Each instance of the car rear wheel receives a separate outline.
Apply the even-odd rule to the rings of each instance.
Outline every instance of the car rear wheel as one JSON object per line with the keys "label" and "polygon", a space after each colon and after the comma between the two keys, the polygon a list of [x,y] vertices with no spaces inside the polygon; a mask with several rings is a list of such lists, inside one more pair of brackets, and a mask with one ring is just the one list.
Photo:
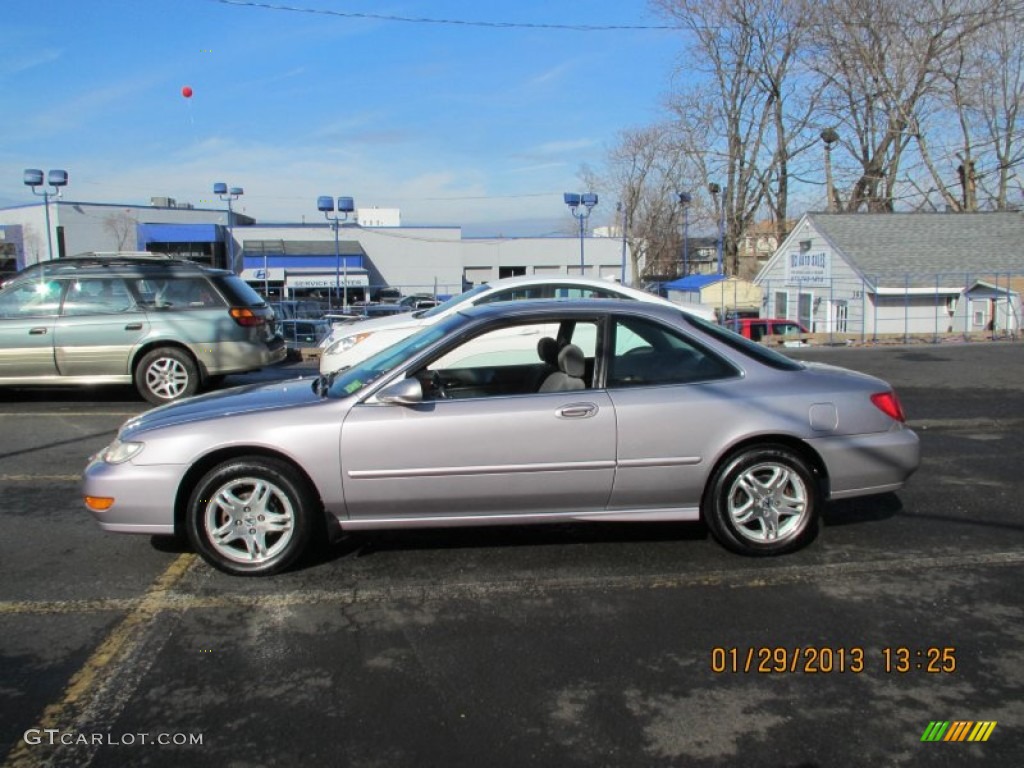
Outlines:
{"label": "car rear wheel", "polygon": [[196,364],[187,352],[173,347],[156,348],[143,356],[136,368],[135,375],[135,385],[142,397],[153,404],[163,404],[195,394],[199,385],[199,372]]}
{"label": "car rear wheel", "polygon": [[715,473],[706,495],[704,507],[707,525],[716,539],[728,549],[742,554],[760,556],[781,554],[792,551],[808,543],[817,533],[820,492],[816,477],[807,462],[795,452],[783,446],[770,445],[741,450],[726,460]]}
{"label": "car rear wheel", "polygon": [[186,520],[189,539],[199,554],[215,568],[233,575],[268,575],[282,571],[294,562],[306,549],[312,533],[315,501],[306,483],[291,466],[281,461],[259,457],[230,460],[209,471],[196,486],[189,501]]}

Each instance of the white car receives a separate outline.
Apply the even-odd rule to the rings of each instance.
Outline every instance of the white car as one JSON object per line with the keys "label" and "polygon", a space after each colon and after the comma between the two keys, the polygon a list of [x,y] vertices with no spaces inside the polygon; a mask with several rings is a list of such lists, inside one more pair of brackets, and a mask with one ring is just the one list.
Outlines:
{"label": "white car", "polygon": [[[561,277],[514,277],[479,285],[430,309],[336,326],[321,344],[320,373],[326,374],[345,369],[361,362],[372,355],[426,327],[469,307],[495,302],[540,299],[586,299],[605,298],[629,300],[676,307],[681,311],[716,323],[714,312],[702,306],[675,304],[655,295],[605,280],[565,276]],[[536,342],[523,339],[523,346],[533,348]]]}

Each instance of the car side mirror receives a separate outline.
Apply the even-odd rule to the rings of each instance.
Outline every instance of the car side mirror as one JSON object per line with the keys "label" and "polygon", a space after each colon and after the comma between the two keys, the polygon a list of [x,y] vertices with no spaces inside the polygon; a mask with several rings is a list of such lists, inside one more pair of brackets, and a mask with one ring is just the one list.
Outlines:
{"label": "car side mirror", "polygon": [[392,405],[415,405],[423,402],[423,394],[421,382],[413,377],[398,380],[388,385],[378,392],[376,398],[381,403]]}

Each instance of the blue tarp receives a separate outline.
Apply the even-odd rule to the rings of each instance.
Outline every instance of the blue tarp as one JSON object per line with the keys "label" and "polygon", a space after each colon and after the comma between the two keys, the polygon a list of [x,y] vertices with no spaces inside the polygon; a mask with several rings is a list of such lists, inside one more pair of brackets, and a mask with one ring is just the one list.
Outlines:
{"label": "blue tarp", "polygon": [[686,292],[693,292],[698,291],[706,286],[726,279],[724,275],[720,274],[716,274],[708,275],[703,274],[699,275],[690,275],[665,284],[663,287],[667,290]]}

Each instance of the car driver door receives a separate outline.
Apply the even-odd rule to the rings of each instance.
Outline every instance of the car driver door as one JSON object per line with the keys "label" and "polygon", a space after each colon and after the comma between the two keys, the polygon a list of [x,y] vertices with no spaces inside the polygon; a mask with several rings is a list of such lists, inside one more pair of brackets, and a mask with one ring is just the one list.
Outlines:
{"label": "car driver door", "polygon": [[595,322],[588,328],[575,327],[579,337],[591,340],[584,379],[572,389],[541,392],[538,373],[546,369],[536,350],[538,337],[561,333],[558,324],[541,329],[504,327],[479,335],[409,375],[419,381],[425,400],[410,404],[379,403],[372,398],[352,408],[342,427],[343,485],[351,519],[393,518],[411,523],[425,519],[491,518],[498,521],[524,515],[539,516],[603,510],[608,502],[615,471],[616,421],[608,393],[591,387]]}

